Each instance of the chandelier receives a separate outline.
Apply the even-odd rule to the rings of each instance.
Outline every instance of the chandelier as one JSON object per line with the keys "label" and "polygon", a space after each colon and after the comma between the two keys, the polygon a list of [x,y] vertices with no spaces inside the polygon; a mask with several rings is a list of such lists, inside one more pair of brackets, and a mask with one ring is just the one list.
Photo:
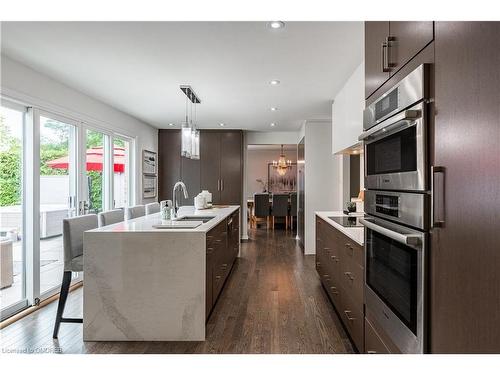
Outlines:
{"label": "chandelier", "polygon": [[[181,85],[180,88],[186,96],[186,103],[185,120],[181,126],[181,156],[192,159],[200,159],[200,133],[197,129],[196,116],[196,104],[202,103],[191,87],[186,85]],[[188,117],[188,98],[191,103],[190,106],[191,118]],[[195,112],[195,121],[193,121],[192,109],[194,104]]]}
{"label": "chandelier", "polygon": [[283,149],[283,145],[281,145],[281,151],[280,156],[278,161],[273,160],[272,165],[277,171],[278,175],[283,176],[287,173],[288,170],[292,167],[292,163],[291,160],[286,160],[286,158]]}

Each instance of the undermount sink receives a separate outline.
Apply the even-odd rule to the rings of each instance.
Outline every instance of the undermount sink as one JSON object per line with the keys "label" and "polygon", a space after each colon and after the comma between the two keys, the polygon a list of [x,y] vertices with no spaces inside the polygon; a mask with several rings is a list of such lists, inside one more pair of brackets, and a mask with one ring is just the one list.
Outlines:
{"label": "undermount sink", "polygon": [[174,220],[175,221],[201,221],[204,223],[205,223],[215,218],[215,216],[184,216]]}

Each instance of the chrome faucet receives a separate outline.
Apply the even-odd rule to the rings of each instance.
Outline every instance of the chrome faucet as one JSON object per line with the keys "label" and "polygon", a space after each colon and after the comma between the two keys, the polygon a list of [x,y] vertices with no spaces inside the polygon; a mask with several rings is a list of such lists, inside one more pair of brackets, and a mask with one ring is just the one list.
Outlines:
{"label": "chrome faucet", "polygon": [[187,190],[185,184],[181,181],[177,181],[179,182],[176,182],[173,188],[173,193],[172,198],[173,196],[173,201],[174,211],[172,219],[176,219],[177,217],[177,213],[179,208],[178,203],[176,192],[177,188],[181,186],[184,196],[185,199],[189,198]]}

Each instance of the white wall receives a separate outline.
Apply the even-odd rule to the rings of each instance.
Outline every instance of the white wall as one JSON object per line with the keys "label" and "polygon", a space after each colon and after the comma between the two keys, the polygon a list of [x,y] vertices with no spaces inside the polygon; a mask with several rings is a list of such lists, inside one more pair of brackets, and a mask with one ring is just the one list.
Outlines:
{"label": "white wall", "polygon": [[3,55],[1,55],[1,88],[2,94],[10,98],[19,100],[25,104],[51,111],[74,119],[105,128],[136,139],[136,163],[135,167],[136,197],[136,202],[151,201],[142,199],[142,174],[140,161],[143,148],[157,152],[158,130],[147,124],[98,100],[84,94]]}
{"label": "white wall", "polygon": [[[254,193],[262,192],[262,185],[255,180],[262,179],[266,184],[268,177],[268,164],[274,160],[278,160],[280,152],[279,150],[247,150],[247,166],[246,181],[248,197],[252,197]],[[287,159],[292,161],[292,163],[296,163],[297,157],[297,151],[295,146],[295,150],[285,149],[284,153]]]}
{"label": "white wall", "polygon": [[341,182],[342,180],[340,176],[342,159],[340,156],[332,155],[332,131],[331,122],[311,122],[305,122],[303,130],[305,136],[305,229],[304,250],[305,254],[313,254],[316,252],[315,245],[315,211],[333,211],[342,209],[341,197]]}

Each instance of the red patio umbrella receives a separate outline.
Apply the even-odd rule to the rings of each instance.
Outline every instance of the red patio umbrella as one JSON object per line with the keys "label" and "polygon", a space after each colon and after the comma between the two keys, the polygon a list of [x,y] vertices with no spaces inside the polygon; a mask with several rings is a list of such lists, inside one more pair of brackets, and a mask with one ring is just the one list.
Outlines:
{"label": "red patio umbrella", "polygon": [[[86,150],[86,171],[102,171],[103,167],[103,147],[93,147]],[[122,147],[114,147],[113,153],[114,163],[114,172],[119,173],[123,173],[125,170],[125,149]],[[68,169],[69,165],[69,156],[64,156],[47,162],[47,165],[52,168],[59,169]]]}

